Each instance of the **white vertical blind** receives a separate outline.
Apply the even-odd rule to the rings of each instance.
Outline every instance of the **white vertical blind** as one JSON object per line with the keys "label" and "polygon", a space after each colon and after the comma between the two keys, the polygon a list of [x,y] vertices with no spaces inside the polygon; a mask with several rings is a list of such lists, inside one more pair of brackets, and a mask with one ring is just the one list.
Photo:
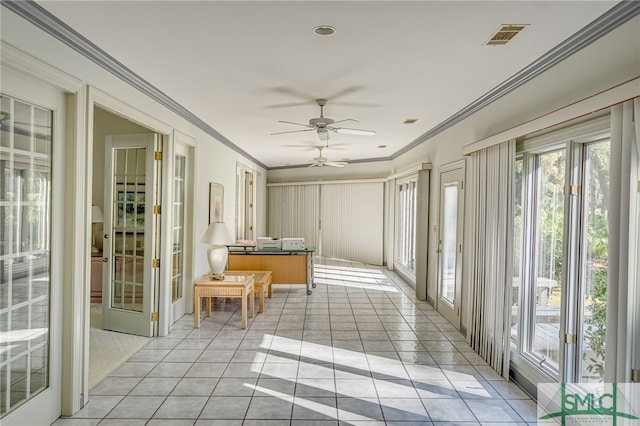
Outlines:
{"label": "white vertical blind", "polygon": [[323,185],[321,189],[321,226],[322,256],[357,261],[381,266],[383,262],[383,201],[384,185],[381,181],[375,183],[351,183]]}
{"label": "white vertical blind", "polygon": [[509,373],[511,299],[513,251],[513,192],[515,153],[515,140],[472,153],[473,176],[471,180],[472,202],[471,235],[469,283],[471,307],[468,340],[473,349],[506,379]]}
{"label": "white vertical blind", "polygon": [[290,186],[273,186],[268,188],[268,199],[269,237],[285,237],[304,238],[306,247],[318,249],[319,207],[319,185],[292,185]]}

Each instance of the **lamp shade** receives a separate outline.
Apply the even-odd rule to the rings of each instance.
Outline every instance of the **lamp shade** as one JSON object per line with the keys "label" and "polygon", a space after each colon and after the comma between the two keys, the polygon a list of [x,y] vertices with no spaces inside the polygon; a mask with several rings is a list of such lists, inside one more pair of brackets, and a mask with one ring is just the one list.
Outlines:
{"label": "lamp shade", "polygon": [[214,222],[209,225],[205,232],[200,241],[202,243],[214,245],[226,245],[234,243],[226,226],[223,222]]}
{"label": "lamp shade", "polygon": [[101,207],[96,205],[92,205],[91,216],[91,222],[94,223],[100,223],[104,222],[104,219],[103,212]]}

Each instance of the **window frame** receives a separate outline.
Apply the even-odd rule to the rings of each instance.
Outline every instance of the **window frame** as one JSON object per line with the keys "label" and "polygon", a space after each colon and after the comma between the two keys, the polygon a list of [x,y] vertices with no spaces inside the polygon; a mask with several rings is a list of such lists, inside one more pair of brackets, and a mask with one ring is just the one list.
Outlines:
{"label": "window frame", "polygon": [[[579,300],[583,284],[581,259],[584,240],[584,202],[576,197],[572,197],[567,193],[571,185],[582,185],[585,177],[583,171],[585,152],[587,145],[610,139],[610,127],[608,114],[595,119],[549,131],[536,133],[518,141],[516,152],[516,161],[522,160],[522,195],[514,194],[522,200],[521,220],[522,226],[521,242],[519,240],[520,256],[520,265],[514,265],[514,269],[519,268],[521,272],[520,290],[517,301],[517,336],[511,339],[511,352],[512,366],[517,373],[522,375],[533,383],[548,380],[572,381],[579,377],[578,369],[582,362],[577,359],[577,344],[565,344],[565,334],[574,332],[578,338],[583,337],[579,329],[582,302]],[[543,362],[542,358],[528,351],[531,346],[532,331],[531,326],[536,322],[531,320],[535,310],[535,296],[532,281],[536,266],[535,226],[533,224],[537,210],[536,197],[538,170],[535,163],[541,154],[547,153],[564,148],[566,155],[565,173],[564,216],[562,267],[562,297],[560,311],[560,329],[559,365],[557,370]],[[608,351],[606,357],[615,356]],[[567,360],[575,361],[570,365]],[[575,369],[568,368],[572,364]]]}
{"label": "window frame", "polygon": [[[401,179],[397,179],[394,186],[395,208],[395,224],[394,229],[395,233],[394,244],[394,268],[398,269],[405,275],[415,281],[416,269],[417,229],[418,199],[418,174],[414,173]],[[403,200],[402,187],[406,187],[405,191],[410,191],[409,199]],[[412,258],[406,263],[404,259],[407,255]]]}

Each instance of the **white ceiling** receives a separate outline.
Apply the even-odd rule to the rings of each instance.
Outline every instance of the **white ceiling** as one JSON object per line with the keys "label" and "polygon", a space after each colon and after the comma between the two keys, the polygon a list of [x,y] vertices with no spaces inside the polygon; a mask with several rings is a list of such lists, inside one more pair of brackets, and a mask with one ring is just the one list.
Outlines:
{"label": "white ceiling", "polygon": [[[326,98],[325,116],[338,120],[351,118],[359,120],[344,126],[376,130],[376,136],[331,134],[329,149],[322,153],[331,160],[388,158],[543,55],[615,5],[614,1],[317,1],[286,2],[282,1],[42,1],[38,3],[231,141],[268,167],[305,164],[318,154],[312,147],[322,144],[312,131],[273,136],[269,133],[299,129],[277,120],[305,123],[320,113],[314,99]],[[502,24],[528,24],[527,28],[506,46],[494,47],[482,45]],[[333,25],[338,31],[331,37],[319,37],[311,31],[318,25]],[[414,125],[402,124],[408,118],[419,119]]]}

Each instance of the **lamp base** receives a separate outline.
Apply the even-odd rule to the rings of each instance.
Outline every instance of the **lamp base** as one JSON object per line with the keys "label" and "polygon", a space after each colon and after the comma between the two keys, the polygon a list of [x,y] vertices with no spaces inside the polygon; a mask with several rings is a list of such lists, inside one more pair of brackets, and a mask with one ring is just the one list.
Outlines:
{"label": "lamp base", "polygon": [[210,274],[210,279],[213,280],[224,280],[225,275],[223,274],[225,273],[218,274],[214,274],[213,272],[211,273]]}
{"label": "lamp base", "polygon": [[207,256],[210,268],[211,274],[214,280],[220,280],[224,279],[224,272],[226,268],[228,255],[228,251],[226,246],[220,245],[211,245],[207,251]]}

